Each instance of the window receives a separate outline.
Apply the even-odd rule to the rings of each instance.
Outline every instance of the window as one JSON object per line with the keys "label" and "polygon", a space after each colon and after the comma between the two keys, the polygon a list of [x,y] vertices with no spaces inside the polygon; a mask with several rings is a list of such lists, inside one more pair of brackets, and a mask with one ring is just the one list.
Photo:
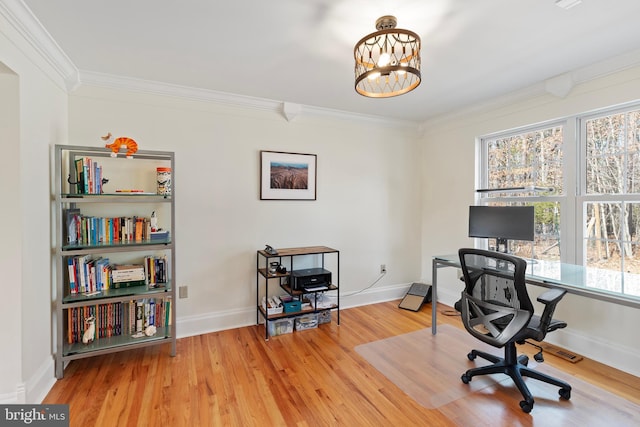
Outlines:
{"label": "window", "polygon": [[[511,242],[510,252],[526,258],[560,260],[560,214],[562,210],[563,178],[563,125],[557,124],[536,129],[533,129],[486,138],[481,141],[484,162],[482,182],[486,184],[486,190],[480,192],[479,204],[496,205],[533,205],[535,210],[535,242]],[[495,242],[489,241],[487,246],[495,248]]]}
{"label": "window", "polygon": [[[633,104],[569,118],[565,120],[492,135],[480,139],[480,190],[477,194],[477,204],[496,205],[533,205],[535,209],[535,226],[536,234],[534,242],[513,242],[512,252],[522,257],[549,260],[555,260],[588,266],[603,274],[587,285],[626,295],[640,296],[640,102]],[[490,249],[495,242],[486,242]]]}
{"label": "window", "polygon": [[640,214],[640,109],[625,109],[581,118],[582,141],[585,148],[583,196],[579,198],[582,208],[584,229],[583,234],[582,261],[584,265],[619,272],[620,281],[610,281],[608,290],[640,296]]}

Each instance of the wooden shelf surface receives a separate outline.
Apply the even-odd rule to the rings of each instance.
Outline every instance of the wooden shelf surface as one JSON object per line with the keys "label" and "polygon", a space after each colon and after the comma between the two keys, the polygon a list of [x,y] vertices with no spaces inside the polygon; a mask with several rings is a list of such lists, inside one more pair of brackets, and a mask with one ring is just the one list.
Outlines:
{"label": "wooden shelf surface", "polygon": [[273,258],[285,256],[291,256],[308,255],[328,253],[335,253],[340,251],[329,247],[323,246],[310,246],[308,247],[284,248],[276,249],[277,253],[276,255],[269,254],[263,250],[258,251],[261,255],[267,258]]}

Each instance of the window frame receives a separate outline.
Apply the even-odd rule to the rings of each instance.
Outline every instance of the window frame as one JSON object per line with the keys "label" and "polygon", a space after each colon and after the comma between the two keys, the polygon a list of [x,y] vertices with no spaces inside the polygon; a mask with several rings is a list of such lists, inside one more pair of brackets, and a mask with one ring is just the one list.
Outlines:
{"label": "window frame", "polygon": [[[587,194],[587,144],[586,121],[640,109],[640,100],[616,105],[546,121],[483,135],[476,138],[476,182],[476,189],[488,188],[488,141],[541,130],[557,126],[562,127],[562,172],[563,194],[516,196],[499,197],[495,196],[490,197],[484,193],[475,192],[474,202],[478,205],[486,205],[490,202],[558,202],[560,206],[560,230],[561,234],[560,245],[561,262],[586,266],[586,229],[583,225],[586,219],[586,204],[592,202],[623,202],[640,203],[640,194]],[[476,247],[487,247],[487,239],[476,239]]]}
{"label": "window frame", "polygon": [[[618,194],[605,193],[599,194],[587,192],[587,137],[586,124],[590,120],[618,114],[623,114],[631,111],[640,109],[640,100],[635,102],[627,103],[597,110],[588,113],[577,115],[576,120],[578,131],[577,140],[580,147],[578,158],[579,170],[579,186],[577,191],[575,204],[577,212],[581,212],[581,221],[576,221],[576,228],[586,222],[586,210],[587,203],[602,202],[633,203],[640,203],[640,193],[616,193]],[[587,259],[585,229],[580,229],[577,235],[576,247],[576,260],[575,264],[586,265]]]}
{"label": "window frame", "polygon": [[[575,174],[569,174],[566,165],[566,158],[574,154],[573,148],[567,147],[567,133],[571,138],[575,133],[575,127],[570,119],[557,119],[485,135],[476,138],[476,156],[477,162],[476,166],[477,174],[476,189],[483,188],[488,188],[489,178],[488,164],[489,160],[489,141],[556,127],[562,127],[562,180],[563,192],[546,195],[508,196],[490,196],[486,193],[475,191],[475,205],[487,205],[492,202],[497,203],[532,203],[551,202],[558,203],[560,207],[560,227],[561,231],[560,248],[561,262],[570,262],[573,258],[566,256],[574,251],[570,241],[575,240],[575,228],[571,226],[575,221],[568,222],[570,213],[574,211],[574,207],[570,202],[569,194],[575,192]],[[476,247],[482,247],[486,249],[488,245],[488,239],[475,239]],[[570,231],[565,234],[563,224],[569,224]]]}

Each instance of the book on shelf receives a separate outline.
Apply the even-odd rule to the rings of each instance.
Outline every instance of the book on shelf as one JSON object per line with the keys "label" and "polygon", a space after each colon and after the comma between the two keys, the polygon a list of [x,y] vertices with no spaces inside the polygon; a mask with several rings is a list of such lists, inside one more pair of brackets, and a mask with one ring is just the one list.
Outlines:
{"label": "book on shelf", "polygon": [[166,256],[147,256],[144,260],[145,277],[147,282],[150,286],[155,286],[159,284],[163,284],[167,282],[168,274],[168,262]]}
{"label": "book on shelf", "polygon": [[110,244],[141,242],[159,238],[168,238],[168,230],[156,238],[151,230],[151,219],[148,217],[98,217],[82,215],[79,209],[69,209],[65,211],[66,218],[65,241],[68,244],[87,245]]}
{"label": "book on shelf", "polygon": [[144,327],[144,302],[141,300],[137,300],[135,303],[135,317],[135,332],[142,332]]}
{"label": "book on shelf", "polygon": [[102,184],[103,172],[102,167],[96,161],[89,157],[81,157],[74,160],[75,169],[76,169],[75,177],[76,181],[76,194],[102,194]]}
{"label": "book on shelf", "polygon": [[112,265],[111,269],[111,273],[113,282],[122,282],[136,280],[145,280],[145,268],[143,264],[131,264],[127,265]]}
{"label": "book on shelf", "polygon": [[162,298],[149,298],[137,300],[105,303],[69,308],[66,314],[66,340],[67,344],[81,343],[86,327],[85,319],[91,316],[95,316],[95,333],[94,340],[98,341],[116,336],[127,335],[143,332],[145,327],[151,325],[158,327],[166,327],[170,325],[170,301]]}
{"label": "book on shelf", "polygon": [[67,267],[68,291],[70,295],[98,292],[102,291],[110,287],[111,280],[109,272],[110,268],[109,259],[100,257],[94,259],[89,255],[81,255],[83,256],[67,257]]}
{"label": "book on shelf", "polygon": [[63,241],[69,244],[76,244],[78,239],[77,228],[77,223],[80,219],[80,209],[76,208],[63,209],[63,218],[65,226],[63,238]]}
{"label": "book on shelf", "polygon": [[112,288],[115,289],[121,289],[125,288],[141,286],[145,286],[147,281],[143,280],[130,280],[132,281],[114,282],[112,284]]}

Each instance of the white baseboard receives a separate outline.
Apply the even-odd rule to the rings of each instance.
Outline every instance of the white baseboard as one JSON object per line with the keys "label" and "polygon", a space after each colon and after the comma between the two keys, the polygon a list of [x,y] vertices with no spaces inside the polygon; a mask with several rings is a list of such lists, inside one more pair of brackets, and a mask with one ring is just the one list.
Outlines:
{"label": "white baseboard", "polygon": [[[209,333],[229,329],[248,326],[256,324],[256,308],[250,307],[248,308],[211,313],[194,316],[188,316],[178,317],[176,323],[177,337],[181,338]],[[402,284],[390,286],[377,287],[355,295],[349,296],[349,294],[341,295],[340,300],[340,308],[342,309],[388,301],[401,298],[408,291],[409,284]],[[262,322],[262,318],[257,319]]]}
{"label": "white baseboard", "polygon": [[54,363],[52,357],[48,357],[46,361],[39,368],[32,377],[25,382],[17,384],[14,392],[6,393],[0,395],[0,404],[38,404],[42,402],[53,386],[56,382],[54,370]]}
{"label": "white baseboard", "polygon": [[[549,342],[586,357],[631,374],[640,377],[640,356],[631,349],[595,337],[567,328],[549,335]],[[254,325],[256,324],[256,309],[252,307],[242,309],[211,313],[201,315],[179,317],[176,324],[177,338],[181,338]],[[16,386],[16,392],[0,395],[0,403],[8,404],[19,403],[40,403],[55,384],[54,363],[52,359],[47,361],[27,383]],[[342,309],[373,304],[402,298],[411,284],[402,284],[371,289],[356,295],[341,295],[340,305]],[[452,306],[460,297],[459,290],[451,287],[442,287],[438,292],[438,302]]]}

